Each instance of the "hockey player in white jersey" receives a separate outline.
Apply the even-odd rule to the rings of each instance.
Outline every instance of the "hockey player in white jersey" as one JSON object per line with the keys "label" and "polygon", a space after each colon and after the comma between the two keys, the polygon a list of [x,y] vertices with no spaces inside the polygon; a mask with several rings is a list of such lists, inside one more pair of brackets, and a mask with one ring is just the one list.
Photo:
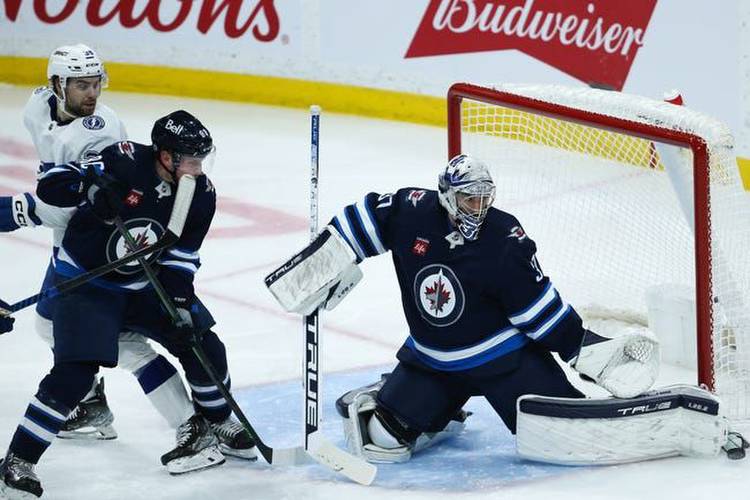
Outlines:
{"label": "hockey player in white jersey", "polygon": [[[101,91],[107,84],[107,75],[102,62],[94,50],[83,44],[55,48],[49,59],[47,71],[48,86],[35,89],[24,108],[24,123],[31,136],[40,159],[39,171],[40,175],[53,166],[95,155],[106,146],[127,139],[126,130],[113,110],[98,101]],[[133,373],[156,408],[173,427],[177,427],[193,409],[178,373],[172,364],[154,351],[143,336],[132,332],[123,332],[119,344],[119,365]],[[69,417],[59,437],[68,438],[84,438],[113,439],[118,436],[112,426],[113,416],[108,407],[103,390],[103,380],[97,380],[88,395]],[[53,252],[57,251],[69,219],[75,210],[49,206],[29,193],[13,197],[26,203],[17,204],[28,212],[24,218],[14,212],[15,219],[24,221],[29,226],[40,224],[53,228]],[[53,347],[52,326],[46,300],[37,305],[36,329],[38,334]],[[43,287],[47,287],[52,268],[51,262]]]}

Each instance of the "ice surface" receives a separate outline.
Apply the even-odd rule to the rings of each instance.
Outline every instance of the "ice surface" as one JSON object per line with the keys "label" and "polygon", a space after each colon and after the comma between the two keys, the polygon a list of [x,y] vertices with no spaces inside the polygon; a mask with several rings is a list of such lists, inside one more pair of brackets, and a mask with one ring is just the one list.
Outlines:
{"label": "ice surface", "polygon": [[[38,470],[49,498],[62,499],[319,499],[437,499],[441,498],[606,499],[656,498],[688,500],[722,496],[745,497],[750,485],[750,461],[730,462],[724,458],[705,460],[682,458],[607,468],[570,468],[531,464],[514,457],[512,438],[484,401],[470,401],[471,418],[465,435],[418,456],[409,464],[382,466],[373,486],[362,488],[316,465],[279,469],[232,460],[220,468],[181,477],[169,477],[158,458],[173,445],[173,432],[145,399],[132,375],[117,369],[103,371],[120,438],[110,442],[56,441],[43,458]],[[219,321],[219,332],[227,346],[234,391],[257,430],[273,446],[297,445],[301,434],[302,327],[300,318],[282,313],[262,284],[262,277],[307,241],[309,153],[309,117],[307,111],[230,103],[108,92],[103,99],[121,115],[133,140],[147,143],[152,122],[173,109],[186,108],[204,121],[214,136],[219,151],[212,176],[219,195],[219,212],[201,254],[203,263],[197,282],[198,292]],[[432,187],[446,156],[446,134],[442,129],[330,114],[323,111],[321,122],[321,223],[327,220],[345,204],[361,199],[367,191],[387,192],[408,185]],[[365,280],[336,310],[323,317],[322,354],[325,434],[340,445],[344,441],[332,404],[341,391],[372,380],[394,363],[393,355],[407,334],[394,274],[388,256],[364,262]],[[0,451],[5,449],[32,393],[52,364],[48,348],[33,332],[33,312],[19,313],[15,332],[0,338]],[[21,121],[22,108],[31,89],[0,85],[0,194],[32,189],[36,164],[33,148]],[[37,292],[49,255],[50,232],[40,229],[0,235],[0,298],[13,302]],[[690,381],[690,373],[667,368],[661,382]]]}

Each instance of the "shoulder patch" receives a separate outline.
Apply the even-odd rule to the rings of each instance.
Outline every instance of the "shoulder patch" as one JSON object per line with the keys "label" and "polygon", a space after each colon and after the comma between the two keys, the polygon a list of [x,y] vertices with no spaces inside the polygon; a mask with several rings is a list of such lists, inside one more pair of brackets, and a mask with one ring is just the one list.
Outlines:
{"label": "shoulder patch", "polygon": [[206,192],[215,192],[215,188],[213,184],[209,178],[207,176],[206,179]]}
{"label": "shoulder patch", "polygon": [[117,147],[120,154],[128,157],[134,161],[134,148],[132,143],[128,141],[122,141],[117,144]]}
{"label": "shoulder patch", "polygon": [[101,117],[97,115],[91,115],[83,118],[82,123],[85,128],[91,130],[98,130],[103,129],[106,124],[105,120]]}
{"label": "shoulder patch", "polygon": [[520,242],[521,242],[528,238],[524,230],[521,226],[515,226],[511,228],[510,232],[507,236],[507,238],[515,238]]}
{"label": "shoulder patch", "polygon": [[411,202],[415,208],[419,202],[423,199],[426,194],[426,190],[411,190],[407,195],[407,201]]}

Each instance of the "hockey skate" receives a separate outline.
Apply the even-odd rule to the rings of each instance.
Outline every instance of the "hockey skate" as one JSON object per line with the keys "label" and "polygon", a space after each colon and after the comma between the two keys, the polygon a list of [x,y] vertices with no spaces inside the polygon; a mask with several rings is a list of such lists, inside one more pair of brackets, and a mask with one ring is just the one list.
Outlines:
{"label": "hockey skate", "polygon": [[219,441],[219,448],[223,454],[234,457],[253,461],[257,460],[257,452],[256,443],[239,422],[230,417],[219,423],[211,423],[211,427]]}
{"label": "hockey skate", "polygon": [[43,492],[40,482],[34,471],[34,464],[13,455],[9,453],[3,460],[0,460],[0,497],[5,498],[10,500],[33,499],[41,496]]}
{"label": "hockey skate", "polygon": [[166,466],[169,473],[173,475],[177,475],[217,466],[225,462],[225,458],[219,449],[219,441],[206,420],[200,415],[196,414],[179,426],[176,432],[177,443],[175,448],[161,457],[162,464]]}
{"label": "hockey skate", "polygon": [[104,379],[100,379],[95,387],[94,395],[84,400],[75,408],[61,428],[58,437],[65,439],[92,439],[109,440],[117,438],[117,434],[112,425],[114,417],[108,406],[106,397],[104,393]]}

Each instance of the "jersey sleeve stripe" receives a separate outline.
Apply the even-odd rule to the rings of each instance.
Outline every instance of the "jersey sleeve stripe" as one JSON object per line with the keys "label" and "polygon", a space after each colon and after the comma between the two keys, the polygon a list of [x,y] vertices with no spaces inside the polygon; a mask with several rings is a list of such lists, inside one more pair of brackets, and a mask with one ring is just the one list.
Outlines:
{"label": "jersey sleeve stripe", "polygon": [[561,307],[540,327],[534,331],[530,331],[526,333],[533,340],[537,341],[553,331],[556,326],[563,320],[572,309],[569,304],[562,302]]}
{"label": "jersey sleeve stripe", "polygon": [[[376,222],[367,203],[367,199],[365,199],[363,204],[357,203],[356,205],[357,213],[360,219],[360,221],[363,225],[370,240],[378,255],[386,252],[387,251],[382,242],[382,239],[378,230]],[[364,205],[364,211],[362,208]]]}
{"label": "jersey sleeve stripe", "polygon": [[158,263],[163,266],[177,269],[186,271],[194,275],[197,271],[199,266],[194,263],[187,262],[179,260],[159,260]]}
{"label": "jersey sleeve stripe", "polygon": [[191,251],[183,250],[176,248],[171,248],[166,252],[173,256],[180,259],[194,261],[199,261],[200,259],[198,251]]}
{"label": "jersey sleeve stripe", "polygon": [[361,218],[356,205],[352,204],[345,207],[344,212],[354,235],[358,243],[364,252],[365,256],[369,257],[377,255],[376,250],[368,235]]}
{"label": "jersey sleeve stripe", "polygon": [[557,296],[557,292],[550,282],[548,284],[539,297],[532,302],[526,309],[516,314],[509,316],[509,320],[514,326],[521,327],[533,321],[550,303],[554,301]]}
{"label": "jersey sleeve stripe", "polygon": [[334,218],[334,224],[345,239],[356,253],[360,261],[365,260],[366,255],[356,239],[349,224],[346,214],[342,212],[340,215]]}

